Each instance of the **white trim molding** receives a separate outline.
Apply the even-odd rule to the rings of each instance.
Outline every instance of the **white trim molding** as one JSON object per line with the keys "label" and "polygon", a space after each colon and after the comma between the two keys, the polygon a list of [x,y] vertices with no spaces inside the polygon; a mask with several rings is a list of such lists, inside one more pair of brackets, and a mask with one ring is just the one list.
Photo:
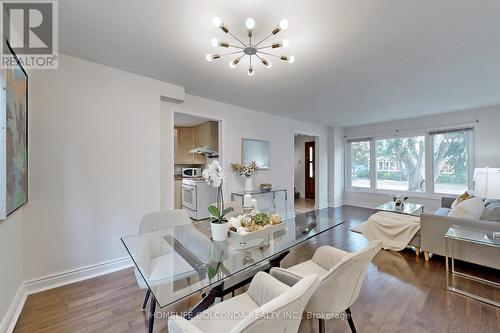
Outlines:
{"label": "white trim molding", "polygon": [[121,258],[62,272],[23,282],[20,286],[9,308],[0,325],[0,332],[11,333],[14,329],[28,295],[59,287],[65,285],[89,279],[128,268],[133,266],[133,263],[129,256]]}
{"label": "white trim molding", "polygon": [[27,295],[24,282],[20,284],[20,285],[5,315],[0,324],[0,332],[11,333],[14,329],[23,307],[27,297]]}
{"label": "white trim molding", "polygon": [[100,263],[62,272],[52,275],[42,277],[24,282],[28,295],[55,288],[65,285],[89,279],[110,273],[130,267],[134,264],[130,258],[131,257],[125,257],[116,259]]}

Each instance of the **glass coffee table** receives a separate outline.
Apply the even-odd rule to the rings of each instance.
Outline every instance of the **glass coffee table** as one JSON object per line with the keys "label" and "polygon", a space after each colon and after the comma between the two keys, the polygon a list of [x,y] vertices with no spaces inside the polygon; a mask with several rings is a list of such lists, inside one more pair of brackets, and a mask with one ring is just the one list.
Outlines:
{"label": "glass coffee table", "polygon": [[376,210],[383,211],[391,212],[401,214],[409,215],[418,216],[424,212],[424,206],[420,204],[414,203],[406,203],[405,202],[403,206],[396,206],[395,202],[391,201],[376,207]]}
{"label": "glass coffee table", "polygon": [[[453,225],[448,230],[445,236],[446,277],[446,282],[447,290],[493,305],[500,308],[500,303],[492,299],[471,293],[460,288],[455,283],[455,278],[456,276],[460,277],[498,288],[500,288],[500,283],[487,279],[456,271],[455,268],[455,261],[454,257],[455,251],[459,248],[461,244],[475,244],[481,246],[497,248],[500,256],[500,239],[493,238],[492,232],[478,229]],[[450,272],[449,262],[451,258],[451,270]],[[450,283],[450,275],[452,280]]]}

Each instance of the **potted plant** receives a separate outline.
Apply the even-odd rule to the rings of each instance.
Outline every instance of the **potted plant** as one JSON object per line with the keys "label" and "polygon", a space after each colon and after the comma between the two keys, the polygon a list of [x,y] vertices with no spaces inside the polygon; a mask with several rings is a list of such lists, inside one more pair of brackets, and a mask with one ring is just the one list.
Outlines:
{"label": "potted plant", "polygon": [[203,170],[202,175],[207,183],[217,189],[217,201],[216,206],[214,205],[209,206],[208,209],[210,216],[212,239],[215,241],[222,241],[226,240],[229,227],[229,224],[226,215],[234,210],[231,208],[224,208],[224,203],[222,186],[225,178],[225,174],[219,161],[213,161],[208,167],[207,169]]}
{"label": "potted plant", "polygon": [[238,175],[241,176],[245,176],[245,185],[244,189],[247,193],[253,190],[253,183],[251,177],[256,170],[258,169],[257,165],[255,161],[252,161],[252,162],[247,165],[246,165],[242,163],[232,163],[231,166],[232,170]]}

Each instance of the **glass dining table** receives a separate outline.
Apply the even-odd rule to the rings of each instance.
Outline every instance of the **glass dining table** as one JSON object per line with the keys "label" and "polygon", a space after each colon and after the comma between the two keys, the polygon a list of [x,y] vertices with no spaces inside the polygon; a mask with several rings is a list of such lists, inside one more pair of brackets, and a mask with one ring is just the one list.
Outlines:
{"label": "glass dining table", "polygon": [[283,220],[282,227],[278,230],[262,237],[251,238],[247,241],[236,240],[229,238],[221,243],[212,241],[207,231],[191,223],[163,229],[151,232],[122,237],[121,240],[134,263],[135,273],[138,280],[152,297],[149,314],[149,331],[152,332],[155,309],[156,305],[163,308],[199,292],[203,297],[201,302],[187,313],[184,317],[191,318],[227,294],[249,282],[258,270],[267,270],[278,265],[291,248],[300,244],[343,223],[342,221],[319,215],[312,217],[301,214]]}

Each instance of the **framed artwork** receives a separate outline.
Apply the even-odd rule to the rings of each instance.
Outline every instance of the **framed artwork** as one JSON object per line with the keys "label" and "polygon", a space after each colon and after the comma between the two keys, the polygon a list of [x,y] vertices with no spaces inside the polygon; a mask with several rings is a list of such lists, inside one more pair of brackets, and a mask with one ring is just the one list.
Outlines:
{"label": "framed artwork", "polygon": [[17,66],[1,69],[0,86],[1,84],[0,97],[0,219],[4,219],[28,201],[28,76],[22,65],[10,46],[7,40],[3,37],[4,48],[14,56],[17,61]]}
{"label": "framed artwork", "polygon": [[259,169],[269,169],[270,155],[270,142],[262,140],[242,138],[242,163],[247,165],[253,161],[255,161]]}

